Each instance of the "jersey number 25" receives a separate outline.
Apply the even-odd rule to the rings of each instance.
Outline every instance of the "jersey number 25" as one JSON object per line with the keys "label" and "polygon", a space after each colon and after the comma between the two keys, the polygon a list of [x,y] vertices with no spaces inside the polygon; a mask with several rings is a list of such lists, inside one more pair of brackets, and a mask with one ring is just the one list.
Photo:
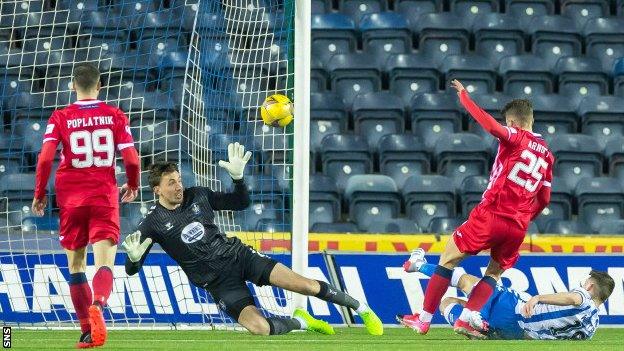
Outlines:
{"label": "jersey number 25", "polygon": [[[537,156],[528,150],[524,150],[520,156],[529,163],[521,162],[517,162],[512,169],[507,178],[530,192],[535,192],[540,181],[544,175],[540,172],[543,167],[545,169],[548,165],[546,161],[540,157]],[[523,179],[518,176],[519,171],[520,172],[530,175],[531,179]]]}
{"label": "jersey number 25", "polygon": [[[98,129],[91,132],[85,130],[72,132],[69,139],[72,153],[76,155],[80,155],[84,156],[84,161],[77,158],[72,159],[72,166],[75,168],[86,168],[94,165],[97,167],[108,167],[112,166],[114,158],[114,140],[112,131],[109,129]],[[106,157],[97,156],[93,154],[96,153],[105,153]]]}

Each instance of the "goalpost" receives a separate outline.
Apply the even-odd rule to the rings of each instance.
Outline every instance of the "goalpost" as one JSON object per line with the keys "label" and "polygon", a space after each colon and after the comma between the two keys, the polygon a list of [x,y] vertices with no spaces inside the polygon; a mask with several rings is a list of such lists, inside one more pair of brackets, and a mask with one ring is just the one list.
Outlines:
{"label": "goalpost", "polygon": [[[11,37],[0,37],[0,77],[2,100],[8,103],[6,132],[0,136],[0,181],[12,179],[0,187],[0,323],[25,327],[77,327],[77,322],[69,295],[67,262],[58,243],[58,232],[54,231],[58,210],[52,207],[54,195],[49,187],[50,204],[43,219],[32,218],[28,209],[34,160],[49,113],[75,100],[69,84],[74,63],[96,61],[102,72],[104,86],[100,99],[119,106],[128,114],[143,166],[140,196],[135,203],[122,206],[122,239],[147,212],[155,200],[146,183],[146,166],[156,160],[178,161],[186,186],[208,186],[215,190],[227,190],[232,180],[217,165],[218,160],[227,158],[227,143],[238,141],[254,154],[244,174],[253,201],[250,208],[239,213],[223,212],[217,215],[216,222],[229,235],[237,235],[263,253],[273,254],[300,273],[306,273],[307,263],[309,148],[310,2],[305,0],[170,0],[153,7],[154,2],[145,0],[99,1],[97,8],[87,8],[85,3],[56,1],[56,8],[37,8],[32,1],[1,1],[2,24],[11,23]],[[180,268],[155,246],[140,274],[128,278],[123,268],[124,254],[119,251],[114,269],[115,282],[105,317],[112,327],[234,327],[233,323],[204,290],[192,286]],[[267,96],[276,93],[286,94],[295,102],[295,122],[285,129],[267,127],[260,122],[258,107]],[[293,307],[306,305],[308,299],[268,287],[251,287],[263,314],[289,316]],[[291,255],[262,247],[267,238],[291,241]],[[123,180],[123,165],[118,161],[118,180]],[[90,281],[94,272],[88,269],[87,275]]]}

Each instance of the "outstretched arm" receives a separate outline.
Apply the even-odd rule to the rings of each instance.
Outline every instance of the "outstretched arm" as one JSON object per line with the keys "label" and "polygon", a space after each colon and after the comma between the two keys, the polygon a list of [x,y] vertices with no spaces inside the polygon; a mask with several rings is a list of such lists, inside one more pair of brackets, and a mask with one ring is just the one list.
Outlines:
{"label": "outstretched arm", "polygon": [[126,274],[130,276],[136,274],[141,268],[152,246],[153,246],[151,238],[146,238],[141,243],[141,238],[142,236],[141,231],[137,230],[137,231],[127,236],[122,245],[127,253],[125,268]]}
{"label": "outstretched arm", "polygon": [[452,85],[457,91],[461,103],[474,119],[490,134],[499,139],[508,140],[509,138],[509,131],[494,119],[492,116],[482,109],[472,100],[463,86],[458,80],[453,80]]}
{"label": "outstretched arm", "polygon": [[243,210],[249,206],[250,202],[250,198],[247,187],[243,179],[242,178],[238,180],[233,180],[234,186],[233,192],[214,192],[206,188],[208,191],[207,195],[211,207],[215,210],[229,210],[238,211]]}
{"label": "outstretched arm", "polygon": [[538,295],[534,296],[530,299],[525,304],[522,308],[522,315],[528,318],[532,316],[534,311],[534,307],[539,303],[561,306],[579,306],[583,303],[583,298],[580,293],[576,292],[561,292],[552,294]]}

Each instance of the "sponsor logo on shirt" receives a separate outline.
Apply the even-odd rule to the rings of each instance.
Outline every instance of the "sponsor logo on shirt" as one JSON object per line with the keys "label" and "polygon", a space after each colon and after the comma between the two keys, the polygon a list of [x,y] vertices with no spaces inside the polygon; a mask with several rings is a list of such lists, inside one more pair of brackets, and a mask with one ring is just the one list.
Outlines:
{"label": "sponsor logo on shirt", "polygon": [[45,134],[49,134],[53,132],[54,126],[54,124],[48,124],[46,128],[46,130]]}
{"label": "sponsor logo on shirt", "polygon": [[189,244],[196,242],[202,239],[205,233],[205,229],[203,225],[199,222],[192,222],[183,229],[181,234],[181,238],[184,243]]}
{"label": "sponsor logo on shirt", "polygon": [[166,230],[168,231],[173,228],[173,226],[171,222],[169,222],[165,224]]}

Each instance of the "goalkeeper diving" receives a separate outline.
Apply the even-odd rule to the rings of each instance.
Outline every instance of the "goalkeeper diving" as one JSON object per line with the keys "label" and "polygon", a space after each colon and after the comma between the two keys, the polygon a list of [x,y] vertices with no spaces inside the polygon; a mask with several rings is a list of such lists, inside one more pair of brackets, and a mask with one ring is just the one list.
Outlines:
{"label": "goalkeeper diving", "polygon": [[153,244],[157,243],[177,262],[193,284],[210,292],[218,306],[252,334],[267,335],[285,334],[293,330],[308,330],[326,334],[334,334],[333,328],[326,322],[313,318],[305,309],[297,308],[291,318],[264,317],[257,308],[246,282],[250,281],[258,286],[269,285],[337,304],[354,310],[362,319],[368,332],[373,335],[383,335],[383,325],[375,313],[365,304],[325,282],[306,278],[294,272],[284,265],[246,245],[238,237],[227,237],[214,222],[215,211],[228,210],[238,211],[246,209],[250,202],[248,191],[243,179],[244,168],[251,156],[251,152],[245,152],[244,146],[237,143],[228,145],[228,161],[220,160],[219,165],[228,171],[233,180],[234,188],[232,192],[215,192],[206,187],[184,188],[176,163],[156,163],[150,167],[148,181],[158,199],[136,231],[128,236],[122,244],[127,253],[125,268],[128,275],[134,275],[139,271]]}

